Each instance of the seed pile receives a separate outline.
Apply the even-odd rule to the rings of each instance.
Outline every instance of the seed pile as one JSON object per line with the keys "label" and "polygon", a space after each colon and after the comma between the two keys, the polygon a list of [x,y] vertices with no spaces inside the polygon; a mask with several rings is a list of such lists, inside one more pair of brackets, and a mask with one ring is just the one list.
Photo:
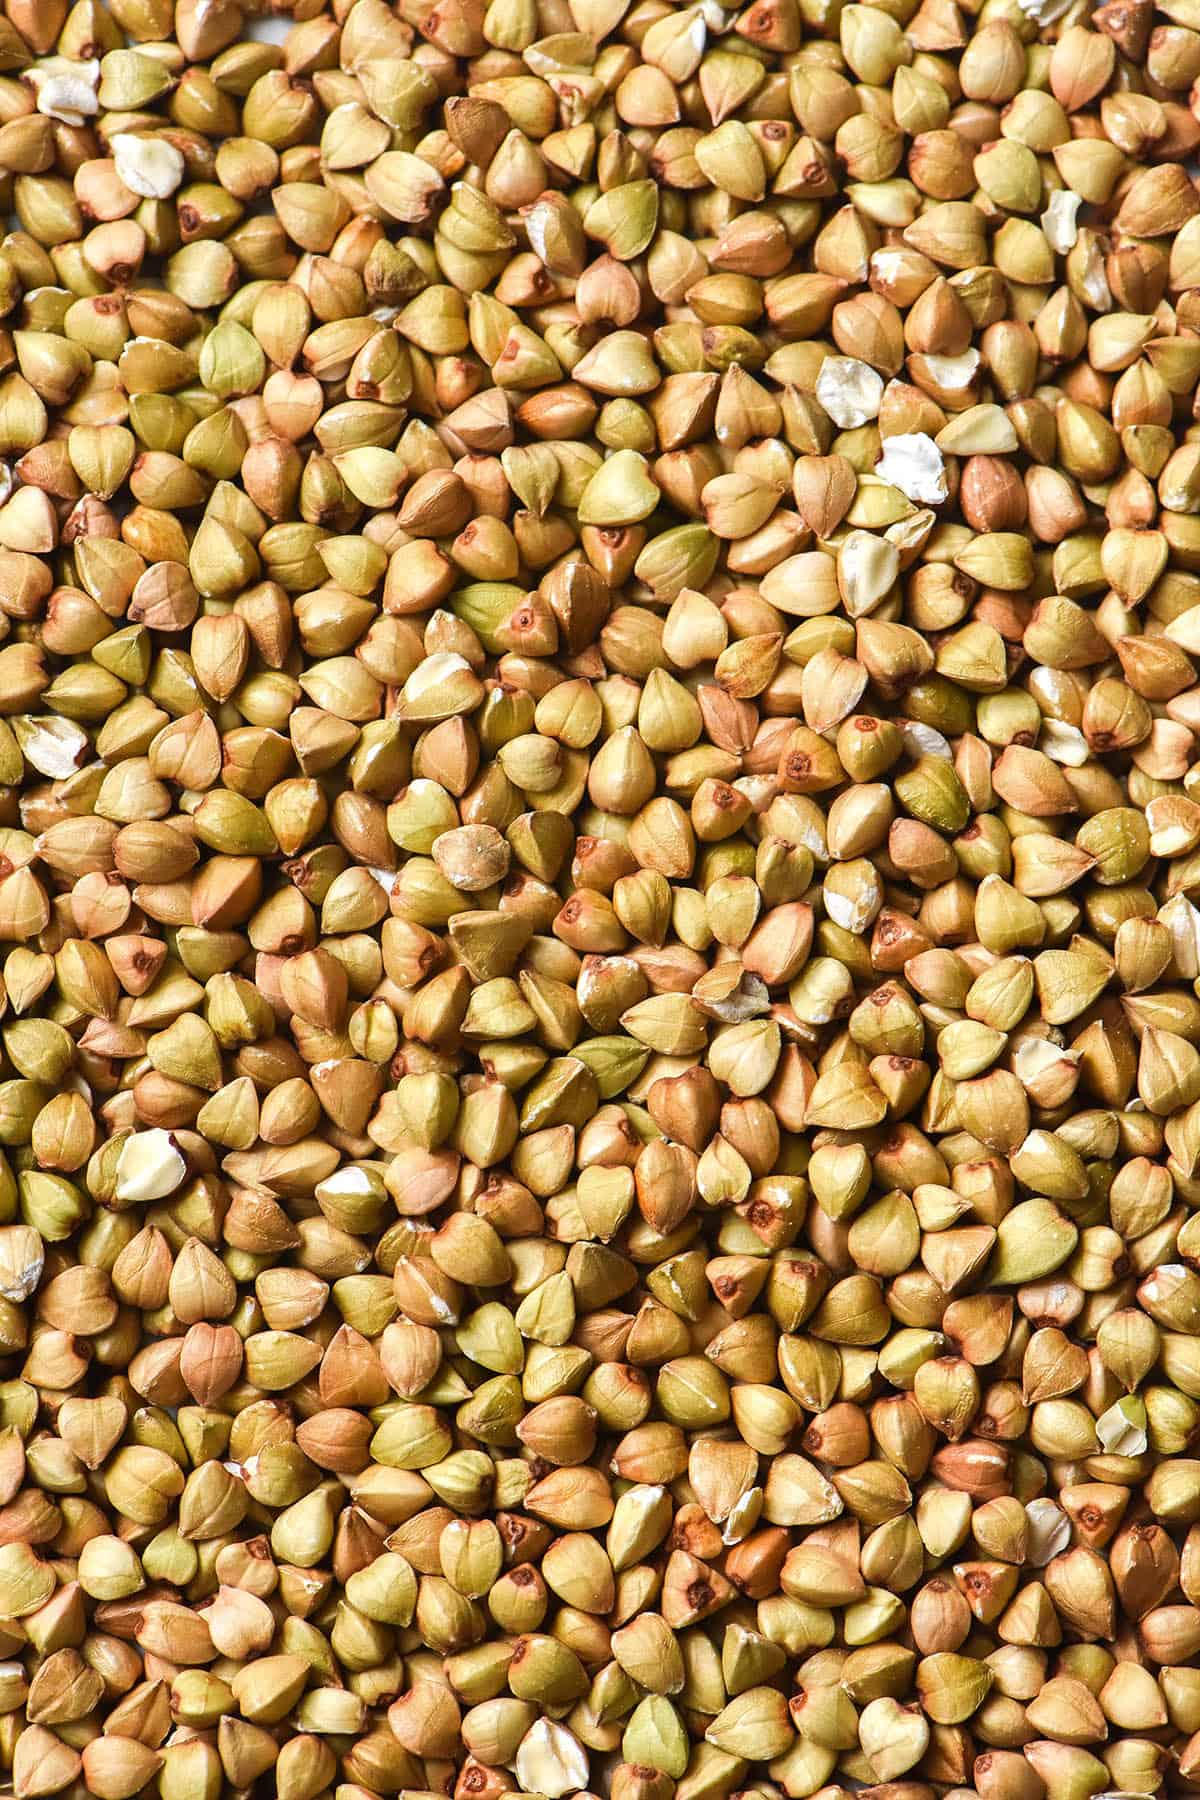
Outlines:
{"label": "seed pile", "polygon": [[963,0],[698,0],[298,0],[283,44],[255,40],[236,0],[5,0],[0,41],[0,475],[0,1758],[17,1797],[500,1800],[506,1792],[635,1800],[841,1800],[1075,1800],[1193,1789],[1200,1780],[1200,432],[1199,0]]}

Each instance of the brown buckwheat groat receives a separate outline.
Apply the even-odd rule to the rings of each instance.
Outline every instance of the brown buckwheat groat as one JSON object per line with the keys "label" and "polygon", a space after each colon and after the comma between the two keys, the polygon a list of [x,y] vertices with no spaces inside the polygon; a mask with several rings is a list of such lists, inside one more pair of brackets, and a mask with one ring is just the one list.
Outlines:
{"label": "brown buckwheat groat", "polygon": [[1200,0],[755,0],[741,12],[710,0],[299,0],[266,31],[236,0],[4,0],[0,25],[0,705],[0,1767],[16,1800],[735,1800],[1181,1800],[1200,1790],[1200,425]]}

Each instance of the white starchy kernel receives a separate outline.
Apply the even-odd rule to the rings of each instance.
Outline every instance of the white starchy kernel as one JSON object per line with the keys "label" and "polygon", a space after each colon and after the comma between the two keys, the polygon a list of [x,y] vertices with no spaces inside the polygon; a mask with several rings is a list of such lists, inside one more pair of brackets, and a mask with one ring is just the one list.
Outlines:
{"label": "white starchy kernel", "polygon": [[[724,14],[719,6],[709,3],[698,7],[688,20],[683,35],[687,41],[689,53],[698,65],[706,47],[709,29],[720,31],[724,29]],[[678,48],[678,54],[683,55],[682,43]]]}
{"label": "white starchy kernel", "polygon": [[818,373],[815,390],[817,400],[834,423],[843,429],[855,429],[877,418],[883,396],[884,384],[879,374],[868,364],[852,357],[831,356],[825,358]]}
{"label": "white starchy kernel", "polygon": [[973,348],[954,356],[931,354],[924,355],[924,363],[932,380],[941,388],[951,391],[966,389],[975,377],[980,367],[981,355],[977,349]]}
{"label": "white starchy kernel", "polygon": [[895,545],[885,538],[863,529],[850,531],[839,548],[837,562],[837,579],[847,613],[854,619],[867,614],[886,597],[899,575],[900,555]]}
{"label": "white starchy kernel", "polygon": [[1100,312],[1112,311],[1114,303],[1107,279],[1104,257],[1097,241],[1093,238],[1087,242],[1083,256],[1078,259],[1079,267],[1080,297],[1085,300],[1090,309]]}
{"label": "white starchy kernel", "polygon": [[409,676],[404,686],[404,695],[407,700],[414,701],[421,699],[453,676],[463,673],[471,674],[470,666],[466,659],[456,652],[437,652],[425,658]]}
{"label": "white starchy kernel", "polygon": [[870,260],[871,270],[878,275],[881,280],[892,280],[904,269],[906,261],[904,253],[895,249],[880,249],[872,253]]}
{"label": "white starchy kernel", "polygon": [[551,220],[547,212],[535,206],[530,211],[526,223],[526,234],[531,248],[543,263],[549,264],[551,253]]}
{"label": "white starchy kernel", "polygon": [[1014,1073],[1027,1089],[1051,1068],[1060,1063],[1078,1064],[1081,1053],[1060,1047],[1044,1038],[1030,1038],[1021,1041],[1013,1052],[1012,1060]]}
{"label": "white starchy kernel", "polygon": [[1171,938],[1173,963],[1181,979],[1191,981],[1200,975],[1200,910],[1182,893],[1174,896],[1159,909],[1156,920],[1167,928]]}
{"label": "white starchy kernel", "polygon": [[953,753],[949,742],[945,736],[934,727],[921,722],[908,720],[903,722],[902,729],[905,749],[908,755],[915,759],[928,755],[938,756],[946,760],[952,760]]}
{"label": "white starchy kernel", "polygon": [[127,189],[143,198],[168,199],[183,182],[186,166],[183,154],[165,138],[145,138],[133,133],[116,133],[110,141],[118,177]]}
{"label": "white starchy kernel", "polygon": [[827,914],[836,926],[855,935],[861,935],[878,914],[883,901],[882,886],[877,876],[874,881],[868,878],[863,881],[856,896],[851,897],[827,886],[823,891],[823,903]]}
{"label": "white starchy kernel", "polygon": [[884,439],[882,453],[876,465],[876,474],[916,503],[932,506],[941,505],[948,498],[948,485],[943,456],[931,437],[921,432],[899,434]]}
{"label": "white starchy kernel", "polygon": [[802,821],[795,830],[795,840],[810,851],[817,862],[822,864],[830,861],[827,844],[823,832],[814,824]]}
{"label": "white starchy kernel", "polygon": [[1150,830],[1150,849],[1153,856],[1173,856],[1185,853],[1200,841],[1200,808],[1180,794],[1156,795],[1145,807],[1146,820]]}
{"label": "white starchy kernel", "polygon": [[1077,236],[1077,214],[1083,198],[1069,189],[1060,189],[1050,195],[1047,207],[1040,220],[1042,229],[1052,248],[1059,254],[1065,254],[1074,246]]}
{"label": "white starchy kernel", "polygon": [[[337,1195],[353,1195],[360,1196],[373,1193],[383,1193],[382,1183],[379,1177],[363,1167],[351,1165],[341,1168],[318,1184],[315,1191],[318,1199],[331,1198]],[[314,1065],[314,1068],[335,1066],[333,1061],[322,1065]]]}
{"label": "white starchy kernel", "polygon": [[1096,1434],[1106,1453],[1124,1456],[1140,1456],[1147,1450],[1148,1438],[1145,1426],[1145,1407],[1135,1394],[1119,1399],[1096,1420]]}
{"label": "white starchy kernel", "polygon": [[186,1160],[169,1132],[159,1127],[133,1134],[122,1145],[116,1168],[116,1199],[126,1202],[142,1202],[166,1198],[180,1186],[186,1173]]}
{"label": "white starchy kernel", "polygon": [[1027,1503],[1025,1508],[1028,1525],[1028,1540],[1025,1561],[1035,1567],[1043,1567],[1068,1547],[1071,1537],[1071,1524],[1065,1512],[1050,1498],[1039,1498]]}
{"label": "white starchy kernel", "polygon": [[586,1753],[574,1734],[565,1727],[547,1718],[540,1718],[532,1725],[518,1747],[515,1762],[516,1772],[522,1788],[526,1793],[547,1795],[549,1800],[559,1800],[586,1787],[589,1775],[589,1765]]}
{"label": "white starchy kernel", "polygon": [[29,1225],[16,1224],[0,1229],[0,1296],[15,1303],[23,1302],[35,1292],[43,1273],[45,1258],[44,1245],[39,1232]]}
{"label": "white starchy kernel", "polygon": [[96,95],[85,83],[69,77],[52,77],[39,86],[38,109],[42,114],[71,125],[79,125],[98,111]]}
{"label": "white starchy kernel", "polygon": [[773,775],[737,777],[731,784],[736,791],[745,795],[750,801],[756,815],[767,809],[776,789],[776,783]]}
{"label": "white starchy kernel", "polygon": [[844,930],[853,931],[857,923],[858,909],[845,897],[834,892],[824,896],[825,909],[835,925]]}
{"label": "white starchy kernel", "polygon": [[24,759],[40,773],[53,780],[62,780],[74,775],[91,754],[91,744],[85,732],[71,720],[52,716],[19,719],[14,721],[14,728]]}
{"label": "white starchy kernel", "polygon": [[291,15],[256,14],[245,20],[241,31],[244,37],[257,42],[280,44],[285,43],[293,22]]}
{"label": "white starchy kernel", "polygon": [[736,1500],[731,1508],[722,1531],[722,1541],[728,1546],[742,1541],[756,1526],[761,1516],[763,1503],[763,1489],[759,1486],[753,1486]]}
{"label": "white starchy kernel", "polygon": [[702,1008],[708,1015],[724,1024],[742,1023],[752,1018],[764,1015],[770,1011],[770,992],[759,976],[745,973],[735,989],[720,998],[706,997]]}
{"label": "white starchy kernel", "polygon": [[1045,720],[1040,734],[1038,747],[1052,760],[1064,766],[1082,767],[1090,760],[1090,753],[1086,738],[1078,728],[1063,721],[1055,720]]}
{"label": "white starchy kernel", "polygon": [[[1187,511],[1192,504],[1190,482],[1184,466],[1173,477],[1169,461],[1160,480],[1159,489],[1161,503],[1165,510]],[[1168,639],[1186,649],[1200,646],[1200,606],[1192,605],[1170,620],[1165,632]]]}
{"label": "white starchy kernel", "polygon": [[37,89],[37,110],[44,115],[70,125],[79,126],[99,112],[97,92],[100,68],[98,60],[76,62],[64,57],[53,57],[46,59],[27,73]]}
{"label": "white starchy kernel", "polygon": [[[455,1308],[431,1287],[426,1284],[423,1296],[425,1302],[438,1320],[447,1325],[457,1323],[457,1314]],[[403,1256],[399,1259],[398,1266],[407,1269],[413,1265],[409,1257]]]}

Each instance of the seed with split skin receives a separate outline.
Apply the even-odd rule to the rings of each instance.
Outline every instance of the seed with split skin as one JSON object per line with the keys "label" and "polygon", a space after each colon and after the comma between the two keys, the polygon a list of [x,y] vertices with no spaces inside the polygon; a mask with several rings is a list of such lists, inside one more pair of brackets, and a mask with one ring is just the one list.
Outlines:
{"label": "seed with split skin", "polygon": [[116,1199],[127,1203],[162,1199],[178,1189],[186,1171],[186,1160],[168,1131],[156,1128],[148,1131],[135,1132],[121,1144],[114,1171]]}

